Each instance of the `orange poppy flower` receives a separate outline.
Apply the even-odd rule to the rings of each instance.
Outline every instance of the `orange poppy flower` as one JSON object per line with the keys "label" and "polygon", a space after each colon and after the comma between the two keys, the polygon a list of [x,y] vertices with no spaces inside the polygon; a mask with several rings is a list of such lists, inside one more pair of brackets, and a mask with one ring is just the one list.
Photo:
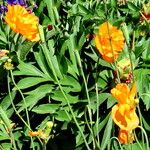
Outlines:
{"label": "orange poppy flower", "polygon": [[119,104],[129,104],[130,106],[133,105],[133,106],[136,105],[136,104],[138,100],[136,99],[134,99],[134,98],[136,94],[136,84],[134,83],[131,90],[130,89],[127,85],[128,84],[123,83],[119,83],[119,85],[118,83],[115,89],[114,87],[111,91],[111,94],[117,99]]}
{"label": "orange poppy flower", "polygon": [[134,82],[132,89],[131,88],[131,92],[129,88],[126,84],[122,83],[121,83],[117,85],[116,88],[112,89],[111,92],[114,97],[118,100],[118,104],[114,105],[112,109],[112,117],[115,123],[122,129],[127,131],[131,131],[137,127],[139,123],[139,120],[137,115],[135,111],[135,108],[137,104],[138,100],[136,99],[134,99],[136,92],[136,86]]}
{"label": "orange poppy flower", "polygon": [[5,20],[9,25],[14,32],[22,34],[24,37],[33,42],[41,40],[40,39],[38,27],[39,21],[38,17],[37,17],[33,14],[29,13],[25,8],[25,7],[18,5],[8,5],[8,12],[6,13]]}
{"label": "orange poppy flower", "polygon": [[118,138],[121,144],[123,144],[132,143],[134,140],[134,136],[132,132],[129,132],[125,130],[120,129],[119,132]]}
{"label": "orange poppy flower", "polygon": [[137,127],[139,123],[139,120],[137,115],[135,111],[135,109],[131,108],[130,105],[126,104],[119,104],[115,105],[112,109],[112,116],[113,120],[120,128],[124,130],[131,131]]}
{"label": "orange poppy flower", "polygon": [[121,30],[117,29],[118,28],[113,26],[108,22],[106,22],[101,25],[100,25],[98,34],[95,35],[95,43],[98,50],[102,56],[104,60],[111,63],[117,60],[118,57],[120,52],[121,52],[124,46],[124,38],[123,34]]}

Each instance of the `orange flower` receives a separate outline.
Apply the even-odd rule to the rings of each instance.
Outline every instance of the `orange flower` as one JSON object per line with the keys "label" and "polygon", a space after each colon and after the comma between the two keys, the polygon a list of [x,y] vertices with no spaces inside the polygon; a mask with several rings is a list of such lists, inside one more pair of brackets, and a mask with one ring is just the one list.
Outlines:
{"label": "orange flower", "polygon": [[112,117],[115,123],[122,129],[130,131],[131,130],[137,127],[139,123],[139,120],[136,114],[135,109],[136,106],[138,102],[138,100],[134,98],[136,93],[136,84],[134,83],[132,88],[130,91],[130,88],[124,83],[120,83],[118,84],[117,85],[115,89],[114,87],[111,91],[111,94],[118,100],[118,104],[115,105],[112,109]]}
{"label": "orange flower", "polygon": [[136,85],[134,82],[132,89],[130,90],[131,89],[127,86],[128,85],[124,83],[120,83],[118,84],[117,85],[115,89],[114,87],[111,91],[111,94],[117,99],[119,104],[129,104],[131,106],[132,104],[133,108],[135,104],[136,105],[138,100],[136,99],[134,99],[134,98],[136,94]]}
{"label": "orange flower", "polygon": [[120,129],[119,132],[118,138],[121,144],[125,144],[128,143],[128,132],[125,130]]}
{"label": "orange flower", "polygon": [[132,143],[134,140],[134,136],[132,132],[129,132],[125,130],[120,129],[119,132],[118,138],[121,144],[123,144]]}
{"label": "orange flower", "polygon": [[138,100],[134,98],[136,93],[136,84],[134,83],[132,88],[130,91],[130,88],[124,83],[120,83],[118,84],[117,85],[115,89],[114,87],[111,91],[111,94],[118,100],[118,104],[114,105],[112,109],[112,117],[113,121],[120,127],[119,137],[118,135],[119,141],[123,144],[128,143],[128,142],[132,143],[134,139],[132,132],[133,129],[137,128],[137,127],[139,123],[139,119],[136,113],[135,109],[138,102]]}
{"label": "orange flower", "polygon": [[38,28],[39,21],[38,16],[37,18],[34,14],[30,14],[25,8],[25,7],[18,5],[8,5],[8,12],[6,13],[5,20],[9,25],[14,32],[22,34],[24,37],[33,42],[35,41],[39,41],[40,39]]}
{"label": "orange flower", "polygon": [[38,131],[29,131],[29,136],[34,137],[41,135],[40,134],[40,132]]}
{"label": "orange flower", "polygon": [[139,120],[137,115],[135,111],[135,109],[131,108],[130,105],[126,104],[119,104],[115,105],[112,109],[112,117],[114,122],[122,129],[127,131],[131,131],[137,127],[139,123]]}
{"label": "orange flower", "polygon": [[108,23],[110,22],[106,22],[101,25],[100,25],[99,29],[99,33],[96,35],[95,36],[95,43],[98,50],[102,56],[104,60],[109,62],[111,63],[117,60],[118,57],[120,52],[121,52],[124,46],[124,37],[122,31],[118,29],[110,24]]}

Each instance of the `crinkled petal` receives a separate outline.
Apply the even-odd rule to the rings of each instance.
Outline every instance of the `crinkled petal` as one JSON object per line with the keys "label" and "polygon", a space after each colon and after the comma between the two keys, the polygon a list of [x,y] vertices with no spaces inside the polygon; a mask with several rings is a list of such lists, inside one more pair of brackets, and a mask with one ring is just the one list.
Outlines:
{"label": "crinkled petal", "polygon": [[30,14],[25,8],[25,7],[18,5],[8,5],[8,12],[6,13],[5,20],[9,25],[14,32],[22,34],[25,38],[33,42],[35,41],[39,41],[40,39],[38,27],[39,21],[38,16],[37,18],[34,14]]}
{"label": "crinkled petal", "polygon": [[99,31],[97,35],[95,37],[95,43],[97,48],[99,52],[102,56],[104,60],[111,63],[115,61],[118,58],[119,54],[122,50],[124,46],[124,38],[123,34],[121,30],[117,29],[118,28],[113,26],[108,22],[106,22],[102,24],[99,27]]}

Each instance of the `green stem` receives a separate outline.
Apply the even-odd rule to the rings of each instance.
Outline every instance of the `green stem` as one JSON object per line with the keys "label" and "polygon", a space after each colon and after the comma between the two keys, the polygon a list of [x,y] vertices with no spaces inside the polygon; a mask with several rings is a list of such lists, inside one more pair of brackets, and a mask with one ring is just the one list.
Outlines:
{"label": "green stem", "polygon": [[17,149],[15,141],[14,136],[12,132],[13,131],[10,131],[10,135],[13,146],[15,150],[17,150]]}
{"label": "green stem", "polygon": [[113,137],[112,137],[109,142],[108,146],[109,146],[108,150],[111,150],[110,145],[112,140],[116,140],[118,143],[121,150],[123,150],[123,149],[119,140],[117,139],[119,138]]}
{"label": "green stem", "polygon": [[[84,114],[85,118],[85,122],[86,122],[88,128],[92,135],[92,141],[94,141],[94,146],[93,144],[95,150],[95,146],[96,142],[94,138],[95,137],[94,133],[91,128],[88,121],[87,117],[86,108],[85,109],[85,113]],[[92,124],[91,122],[90,124]]]}
{"label": "green stem", "polygon": [[89,146],[83,133],[81,128],[80,127],[78,122],[71,107],[70,103],[66,95],[63,90],[61,85],[57,77],[55,69],[51,59],[50,60],[48,49],[46,43],[42,43],[44,44],[41,44],[41,46],[43,50],[43,52],[47,60],[48,64],[50,64],[50,66],[51,68],[56,81],[59,87],[61,92],[62,92],[63,96],[64,97],[66,101],[72,116],[75,123],[77,127],[78,128],[81,135],[85,143],[87,150],[90,150]]}
{"label": "green stem", "polygon": [[[10,70],[10,73],[12,81],[14,85],[19,92],[22,98],[24,103],[25,109],[27,120],[28,125],[31,130],[30,123],[29,114],[28,113],[26,101],[24,96],[22,92],[19,88],[15,82],[13,75],[12,70]],[[35,150],[34,145],[33,139],[31,136],[31,142],[33,150]]]}
{"label": "green stem", "polygon": [[46,141],[44,139],[43,144],[43,150],[46,150]]}
{"label": "green stem", "polygon": [[17,110],[13,102],[13,101],[10,90],[9,79],[9,73],[7,76],[7,79],[8,91],[11,102],[13,108],[15,112],[25,125],[29,130],[31,130],[27,123],[26,123]]}
{"label": "green stem", "polygon": [[98,126],[99,124],[99,98],[98,91],[98,87],[97,82],[95,86],[96,86],[96,95],[97,105],[96,103],[97,107],[96,120],[96,134],[98,143],[100,143],[99,134]]}
{"label": "green stem", "polygon": [[97,61],[96,72],[96,80],[95,84],[96,94],[96,102],[97,100],[96,105],[97,108],[96,113],[96,133],[97,139],[98,147],[100,147],[100,143],[99,132],[99,128],[98,130],[99,126],[98,127],[99,123],[99,101],[98,88],[97,81],[98,83],[98,78],[99,74],[98,69],[99,61],[99,57]]}
{"label": "green stem", "polygon": [[[147,149],[148,150],[149,150],[149,142],[148,137],[143,127],[139,126],[137,127],[140,128],[143,133],[144,133],[146,141]],[[143,148],[144,148],[144,147],[143,146]]]}
{"label": "green stem", "polygon": [[[87,106],[89,116],[91,129],[90,131],[92,132],[92,135],[94,135],[94,133],[92,129],[92,125],[93,127],[92,122],[92,112],[90,107],[91,107],[91,101],[89,95],[87,83],[83,70],[82,64],[81,63],[81,59],[78,51],[76,50],[75,49],[75,53],[79,67],[82,75],[85,87],[87,99],[88,99],[88,104],[89,106]],[[93,145],[95,148],[95,141],[93,137]]]}
{"label": "green stem", "polygon": [[140,142],[139,142],[137,137],[135,131],[134,132],[135,139],[141,150],[143,150],[142,146],[141,146]]}

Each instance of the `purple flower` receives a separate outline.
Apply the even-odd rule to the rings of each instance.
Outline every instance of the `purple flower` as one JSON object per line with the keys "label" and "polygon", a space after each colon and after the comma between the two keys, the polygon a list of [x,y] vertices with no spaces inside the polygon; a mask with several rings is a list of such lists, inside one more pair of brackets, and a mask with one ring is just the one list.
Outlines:
{"label": "purple flower", "polygon": [[18,2],[21,6],[25,6],[26,4],[25,0],[18,0]]}
{"label": "purple flower", "polygon": [[13,4],[17,4],[17,0],[7,0],[7,3],[11,5]]}
{"label": "purple flower", "polygon": [[25,0],[7,0],[7,3],[11,5],[15,4],[13,5],[18,4],[22,6],[25,6],[26,4]]}
{"label": "purple flower", "polygon": [[7,11],[7,7],[2,4],[0,6],[0,14],[2,14]]}

